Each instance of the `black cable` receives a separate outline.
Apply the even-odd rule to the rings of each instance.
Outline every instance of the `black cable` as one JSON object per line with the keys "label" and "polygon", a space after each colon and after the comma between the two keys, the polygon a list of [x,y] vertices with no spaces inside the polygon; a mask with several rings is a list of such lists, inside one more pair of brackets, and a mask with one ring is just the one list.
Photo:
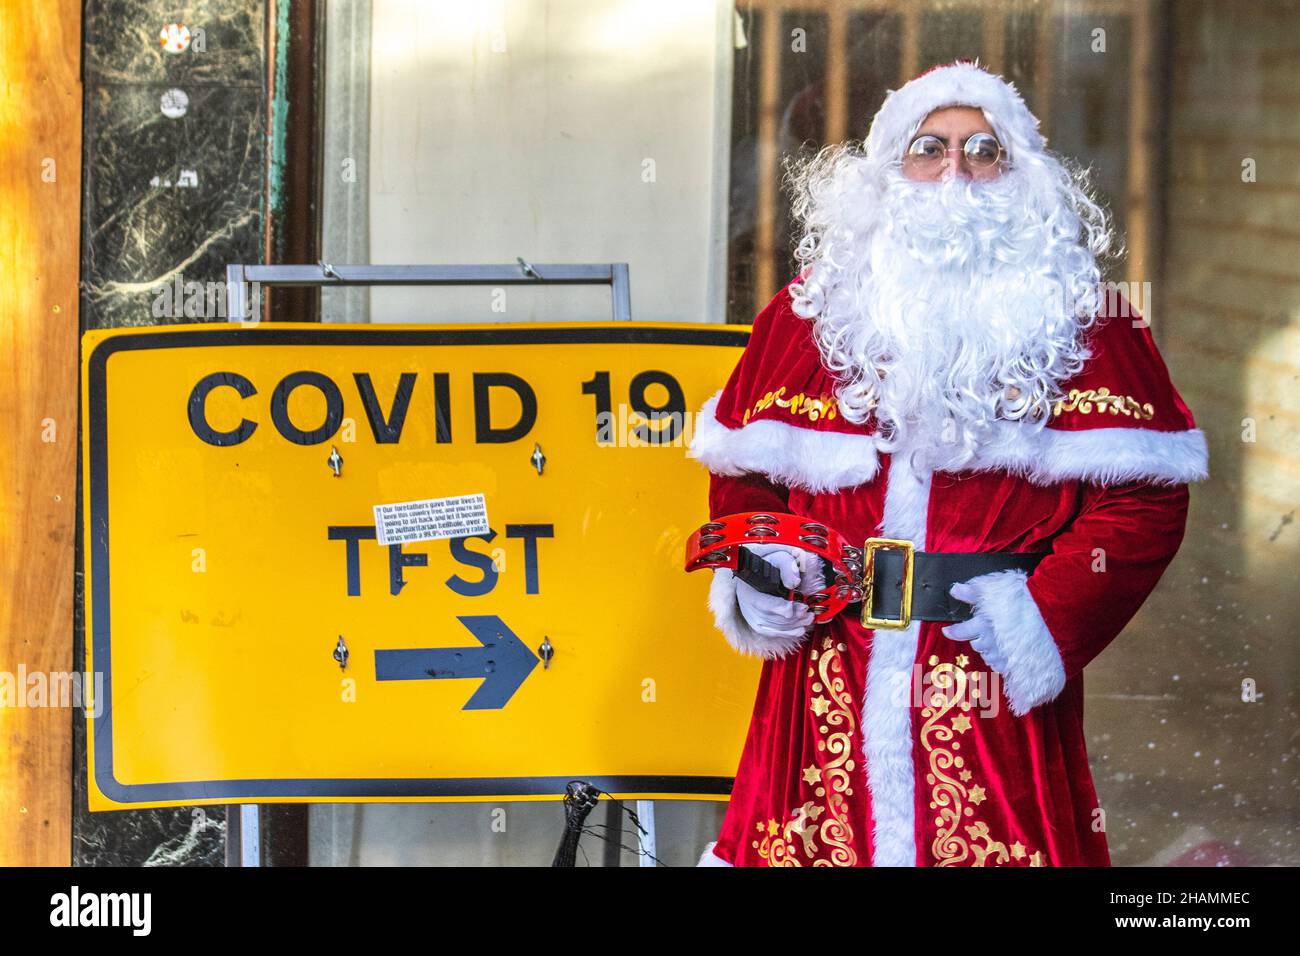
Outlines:
{"label": "black cable", "polygon": [[577,853],[581,850],[580,839],[584,833],[589,833],[614,845],[620,849],[647,856],[658,865],[663,865],[660,859],[639,847],[628,846],[599,831],[611,829],[606,824],[587,825],[586,820],[602,795],[607,797],[621,812],[627,816],[640,834],[648,836],[648,831],[643,827],[635,810],[586,781],[569,781],[564,799],[565,817],[565,830],[552,863],[552,867],[575,867]]}

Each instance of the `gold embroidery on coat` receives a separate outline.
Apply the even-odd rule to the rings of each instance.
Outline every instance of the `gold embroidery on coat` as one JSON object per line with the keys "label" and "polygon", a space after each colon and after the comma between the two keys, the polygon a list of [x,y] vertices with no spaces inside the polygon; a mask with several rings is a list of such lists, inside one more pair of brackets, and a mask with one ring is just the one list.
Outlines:
{"label": "gold embroidery on coat", "polygon": [[[1022,860],[1027,850],[1017,839],[1009,850],[1006,844],[993,838],[985,821],[974,819],[976,808],[986,800],[985,789],[978,784],[969,785],[973,775],[965,768],[965,759],[960,755],[961,743],[956,738],[970,729],[972,725],[966,713],[971,707],[967,694],[970,677],[960,664],[940,663],[933,655],[928,662],[932,668],[921,715],[924,720],[921,732],[922,744],[929,756],[926,781],[931,788],[930,810],[936,811],[935,824],[938,830],[929,850],[938,867],[951,866],[971,860],[974,867],[1004,864],[1011,859]],[[1031,865],[1043,865],[1043,854],[1034,852]],[[955,708],[962,712],[945,724],[945,719]]]}
{"label": "gold embroidery on coat", "polygon": [[786,386],[773,391],[769,391],[754,404],[753,408],[744,413],[742,424],[746,424],[751,416],[773,405],[787,409],[791,415],[805,415],[811,422],[822,418],[833,419],[837,414],[837,401],[833,395],[810,396],[802,392],[796,394],[789,398],[785,398]]}
{"label": "gold embroidery on coat", "polygon": [[[853,705],[845,687],[841,645],[823,636],[820,651],[813,650],[807,676],[821,678],[810,686],[820,697],[810,700],[809,712],[818,719],[818,752],[835,755],[830,763],[803,769],[802,780],[826,805],[809,800],[789,813],[784,824],[773,818],[755,823],[757,838],[751,843],[768,866],[854,866],[857,862],[846,798],[852,795],[850,772],[854,769],[851,742],[855,722]],[[932,655],[930,685],[923,710],[922,743],[929,756],[927,782],[931,787],[930,808],[936,812],[937,835],[931,844],[931,854],[939,867],[967,863],[976,867],[1000,865],[1029,858],[1031,867],[1047,865],[1042,851],[1030,852],[1019,839],[1008,845],[994,838],[987,823],[974,817],[987,795],[964,764],[959,737],[973,727],[967,712],[972,708],[966,696],[972,678],[960,664],[941,663]],[[818,837],[830,852],[829,858],[816,859]],[[954,709],[962,711],[945,722]],[[825,700],[831,705],[825,709],[819,701]]]}
{"label": "gold embroidery on coat", "polygon": [[1154,416],[1154,409],[1151,403],[1139,403],[1133,396],[1112,394],[1106,386],[1095,389],[1071,389],[1067,396],[1056,403],[1054,407],[1054,417],[1069,411],[1077,411],[1082,414],[1108,412],[1113,415],[1121,414],[1143,420],[1151,420]]}
{"label": "gold embroidery on coat", "polygon": [[[854,768],[852,734],[856,724],[853,701],[847,691],[841,654],[846,648],[827,635],[822,638],[820,651],[814,650],[811,656],[814,666],[809,668],[808,677],[818,676],[811,689],[820,696],[810,702],[809,711],[816,720],[818,733],[826,736],[817,743],[818,754],[832,754],[830,762],[805,768],[802,775],[803,785],[814,788],[815,798],[824,800],[824,806],[811,799],[791,812],[783,825],[772,819],[754,824],[759,837],[752,844],[769,866],[855,866],[858,858],[852,847],[853,834],[847,798],[852,795],[851,772]],[[821,840],[829,856],[817,859],[817,839]],[[811,864],[801,862],[799,851]]]}

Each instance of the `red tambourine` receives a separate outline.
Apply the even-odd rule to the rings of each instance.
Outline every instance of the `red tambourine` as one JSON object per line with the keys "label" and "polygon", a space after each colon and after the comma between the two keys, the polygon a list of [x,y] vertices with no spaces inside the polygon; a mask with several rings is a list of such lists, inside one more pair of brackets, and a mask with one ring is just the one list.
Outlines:
{"label": "red tambourine", "polygon": [[[863,550],[850,545],[844,537],[823,523],[792,514],[775,512],[746,512],[724,516],[704,524],[690,535],[687,543],[685,568],[687,572],[708,568],[728,568],[760,591],[805,604],[812,610],[818,623],[828,621],[850,604],[863,600]],[[744,548],[741,544],[783,544],[811,552],[823,560],[823,580],[830,582],[823,590],[808,595],[782,586],[777,568]]]}

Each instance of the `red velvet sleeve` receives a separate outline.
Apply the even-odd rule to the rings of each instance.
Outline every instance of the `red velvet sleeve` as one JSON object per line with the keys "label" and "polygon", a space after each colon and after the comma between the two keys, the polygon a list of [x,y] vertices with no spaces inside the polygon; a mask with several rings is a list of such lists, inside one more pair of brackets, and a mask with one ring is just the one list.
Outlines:
{"label": "red velvet sleeve", "polygon": [[758,511],[773,511],[788,512],[789,489],[768,479],[765,475],[750,472],[737,476],[728,476],[710,473],[709,494],[709,513],[710,519],[741,512]]}
{"label": "red velvet sleeve", "polygon": [[1143,482],[1110,487],[1087,485],[1081,514],[1053,541],[1053,549],[1028,578],[1028,589],[1057,646],[1067,679],[1074,677],[1116,637],[1148,597],[1176,553],[1184,535],[1189,499],[1188,485],[1162,486]]}
{"label": "red velvet sleeve", "polygon": [[[748,342],[723,388],[715,412],[719,422],[731,430],[743,427],[744,410],[751,405],[754,397],[763,393],[769,371],[766,363],[788,361],[787,352],[793,343],[778,340],[773,331],[779,313],[789,302],[788,284],[755,316]],[[789,488],[770,479],[764,474],[755,471],[729,476],[710,470],[709,501],[710,518],[741,512],[767,510],[788,511]]]}

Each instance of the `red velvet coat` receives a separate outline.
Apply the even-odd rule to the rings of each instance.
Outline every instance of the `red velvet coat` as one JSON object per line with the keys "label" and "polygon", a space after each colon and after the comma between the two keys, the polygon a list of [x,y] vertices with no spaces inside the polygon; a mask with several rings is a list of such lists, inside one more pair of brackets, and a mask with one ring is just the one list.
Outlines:
{"label": "red velvet coat", "polygon": [[794,314],[785,289],[757,316],[748,345],[727,383],[701,410],[690,450],[711,472],[709,516],[761,509],[793,512],[831,525],[857,544],[873,536],[911,539],[920,551],[1022,551],[1048,554],[1032,573],[1004,572],[972,579],[1005,672],[994,672],[970,644],[945,637],[942,622],[914,622],[907,630],[868,630],[846,612],[794,642],[753,633],[738,611],[731,572],[715,571],[709,599],[718,625],[736,649],[765,658],[751,723],[722,830],[700,860],[711,865],[1109,865],[1108,851],[1085,747],[1082,669],[1116,637],[1157,583],[1184,536],[1189,482],[1206,476],[1206,442],[1174,387],[1148,330],[1122,300],[1089,332],[1092,355],[1041,432],[1005,421],[1004,442],[959,473],[933,472],[877,450],[874,423],[858,426],[842,418],[807,322]]}

